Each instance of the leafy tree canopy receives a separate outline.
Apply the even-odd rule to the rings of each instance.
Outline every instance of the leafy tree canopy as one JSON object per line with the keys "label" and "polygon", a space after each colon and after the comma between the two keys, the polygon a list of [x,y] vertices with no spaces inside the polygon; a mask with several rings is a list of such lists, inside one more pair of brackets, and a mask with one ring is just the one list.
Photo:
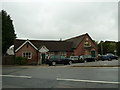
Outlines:
{"label": "leafy tree canopy", "polygon": [[15,41],[16,35],[14,29],[13,22],[12,24],[13,20],[12,22],[10,15],[8,15],[6,11],[3,10],[1,11],[2,15],[2,54],[5,54],[7,50],[10,46],[14,44],[14,39]]}
{"label": "leafy tree canopy", "polygon": [[120,41],[119,42],[118,41],[116,45],[117,55],[120,56]]}
{"label": "leafy tree canopy", "polygon": [[[106,42],[102,41],[99,43],[98,44],[98,53],[101,54],[102,54],[102,50],[103,52],[103,54],[109,53],[118,54],[116,55],[120,56],[120,42],[110,41],[104,41]],[[116,51],[116,52],[115,53],[115,51]]]}

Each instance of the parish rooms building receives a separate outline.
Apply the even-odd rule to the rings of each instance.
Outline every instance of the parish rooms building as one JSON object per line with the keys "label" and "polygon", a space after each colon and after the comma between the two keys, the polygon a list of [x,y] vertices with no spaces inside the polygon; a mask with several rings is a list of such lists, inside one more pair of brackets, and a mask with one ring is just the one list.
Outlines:
{"label": "parish rooms building", "polygon": [[32,64],[33,63],[38,63],[42,64],[45,63],[45,58],[46,56],[57,55],[62,55],[67,57],[72,56],[88,55],[92,55],[93,57],[97,57],[98,53],[97,45],[96,44],[88,34],[87,32],[86,34],[85,34],[75,37],[61,41],[57,41],[43,40],[24,40],[16,39],[14,44],[15,56],[17,57],[21,56],[19,57],[27,57],[28,59],[28,63]]}

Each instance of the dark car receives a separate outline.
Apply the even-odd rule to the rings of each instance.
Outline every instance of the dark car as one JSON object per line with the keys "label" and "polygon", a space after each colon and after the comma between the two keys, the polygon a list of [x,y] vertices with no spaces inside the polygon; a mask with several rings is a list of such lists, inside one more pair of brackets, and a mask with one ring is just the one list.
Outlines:
{"label": "dark car", "polygon": [[80,59],[84,62],[91,62],[96,60],[96,58],[91,56],[92,55],[83,55],[79,57],[81,58]]}
{"label": "dark car", "polygon": [[118,56],[110,53],[109,53],[105,55],[103,55],[101,56],[101,60],[104,61],[105,60],[109,60],[110,61],[114,59],[118,60]]}
{"label": "dark car", "polygon": [[109,53],[105,55],[108,57],[108,60],[113,60],[114,59],[118,60],[118,56],[111,53]]}
{"label": "dark car", "polygon": [[56,55],[54,56],[49,57],[49,59],[46,59],[46,64],[50,64],[48,65],[52,66],[50,65],[55,66],[57,64],[64,64],[65,65],[70,64],[68,65],[72,64],[72,60],[63,56],[60,56]]}
{"label": "dark car", "polygon": [[102,61],[106,60],[110,60],[108,56],[106,55],[101,55],[101,59]]}

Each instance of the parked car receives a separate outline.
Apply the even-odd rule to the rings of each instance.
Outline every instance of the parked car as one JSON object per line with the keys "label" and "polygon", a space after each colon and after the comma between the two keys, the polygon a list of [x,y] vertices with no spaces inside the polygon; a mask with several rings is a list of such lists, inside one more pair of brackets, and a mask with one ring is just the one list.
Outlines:
{"label": "parked car", "polygon": [[83,55],[79,56],[79,58],[80,62],[84,63],[85,61],[85,55]]}
{"label": "parked car", "polygon": [[50,65],[55,66],[57,64],[64,64],[65,65],[70,64],[68,65],[72,64],[72,60],[63,56],[55,55],[50,57],[48,58],[50,59],[46,59],[46,64],[50,64],[48,65],[52,66]]}
{"label": "parked car", "polygon": [[106,60],[110,60],[108,56],[106,55],[101,55],[101,59],[102,61]]}
{"label": "parked car", "polygon": [[108,58],[108,60],[113,60],[114,59],[118,60],[118,56],[111,53],[107,53],[106,55]]}
{"label": "parked car", "polygon": [[70,58],[72,61],[72,63],[80,63],[81,61],[79,58],[79,56],[70,56]]}
{"label": "parked car", "polygon": [[104,61],[105,60],[109,60],[110,61],[114,59],[118,60],[118,56],[110,53],[109,53],[105,55],[103,55],[101,56],[101,60]]}
{"label": "parked car", "polygon": [[96,60],[96,58],[91,56],[92,55],[83,55],[79,57],[81,58],[80,59],[84,62],[91,62]]}

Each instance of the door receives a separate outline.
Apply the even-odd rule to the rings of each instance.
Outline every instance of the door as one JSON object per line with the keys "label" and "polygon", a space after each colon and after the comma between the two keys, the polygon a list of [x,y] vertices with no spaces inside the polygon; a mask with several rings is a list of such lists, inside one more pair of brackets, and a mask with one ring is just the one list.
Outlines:
{"label": "door", "polygon": [[96,57],[96,52],[95,51],[91,51],[91,55],[92,57]]}
{"label": "door", "polygon": [[45,64],[46,63],[45,58],[45,53],[42,53],[42,64]]}

